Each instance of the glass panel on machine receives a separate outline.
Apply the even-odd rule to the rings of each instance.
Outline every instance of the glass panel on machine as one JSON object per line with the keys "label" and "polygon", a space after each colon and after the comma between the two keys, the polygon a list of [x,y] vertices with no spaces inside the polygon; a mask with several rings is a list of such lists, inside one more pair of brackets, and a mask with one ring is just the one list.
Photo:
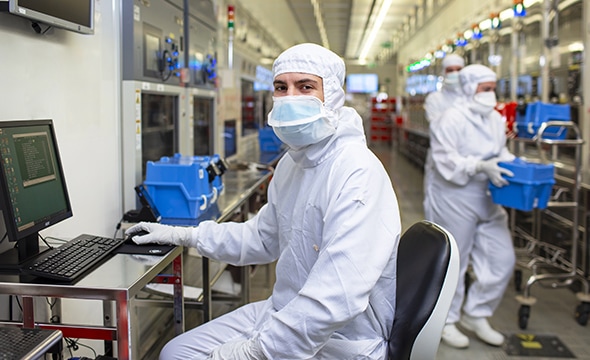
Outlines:
{"label": "glass panel on machine", "polygon": [[141,97],[142,127],[142,177],[145,177],[146,165],[146,161],[157,161],[163,156],[172,156],[178,149],[175,130],[178,113],[178,97],[175,95],[167,95],[142,93]]}
{"label": "glass panel on machine", "polygon": [[254,89],[254,82],[248,80],[242,79],[241,82],[242,106],[242,137],[252,133],[257,132],[259,127],[258,120],[259,114],[257,114],[257,103],[255,94]]}
{"label": "glass panel on machine", "polygon": [[212,139],[213,111],[213,99],[198,97],[194,97],[193,115],[194,115],[193,135],[194,139],[194,155],[209,155],[213,153],[212,144],[210,139]]}
{"label": "glass panel on machine", "polygon": [[226,120],[224,123],[224,143],[225,157],[229,157],[236,154],[237,150],[236,127],[236,119]]}

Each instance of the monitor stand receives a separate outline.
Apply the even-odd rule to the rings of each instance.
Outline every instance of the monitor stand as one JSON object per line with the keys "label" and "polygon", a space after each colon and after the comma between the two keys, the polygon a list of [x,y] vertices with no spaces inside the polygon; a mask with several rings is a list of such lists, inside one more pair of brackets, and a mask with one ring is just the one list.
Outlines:
{"label": "monitor stand", "polygon": [[39,240],[39,236],[37,232],[22,239],[17,242],[17,247],[14,247],[0,254],[0,272],[18,272],[26,261],[34,257],[40,253]]}

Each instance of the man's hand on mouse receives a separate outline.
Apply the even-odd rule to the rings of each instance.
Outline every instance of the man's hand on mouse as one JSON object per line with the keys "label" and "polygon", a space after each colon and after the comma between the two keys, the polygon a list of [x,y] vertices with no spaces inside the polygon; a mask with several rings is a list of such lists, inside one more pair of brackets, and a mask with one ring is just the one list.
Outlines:
{"label": "man's hand on mouse", "polygon": [[[198,227],[184,227],[164,225],[163,224],[147,222],[141,222],[126,230],[125,234],[130,237],[137,244],[155,243],[165,245],[178,245],[188,247],[196,247]],[[134,235],[142,231],[149,233],[144,235]]]}

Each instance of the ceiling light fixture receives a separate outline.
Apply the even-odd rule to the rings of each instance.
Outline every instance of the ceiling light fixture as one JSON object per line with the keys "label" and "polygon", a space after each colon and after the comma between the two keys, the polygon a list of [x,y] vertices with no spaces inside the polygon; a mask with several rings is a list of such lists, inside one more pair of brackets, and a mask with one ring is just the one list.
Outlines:
{"label": "ceiling light fixture", "polygon": [[319,30],[322,42],[322,45],[326,48],[330,49],[329,42],[327,36],[326,30],[324,25],[321,11],[320,7],[319,2],[318,0],[311,0],[311,2],[313,6],[315,19]]}
{"label": "ceiling light fixture", "polygon": [[359,63],[366,63],[367,57],[368,52],[372,45],[375,40],[377,34],[380,30],[384,20],[392,3],[392,0],[384,0],[382,4],[376,19],[374,22],[370,32],[359,55]]}

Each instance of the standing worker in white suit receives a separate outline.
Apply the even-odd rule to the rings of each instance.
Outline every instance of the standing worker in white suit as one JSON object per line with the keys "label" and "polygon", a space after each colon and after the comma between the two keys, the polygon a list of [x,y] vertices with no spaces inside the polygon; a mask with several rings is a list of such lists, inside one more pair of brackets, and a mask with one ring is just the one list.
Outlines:
{"label": "standing worker in white suit", "polygon": [[495,90],[496,86],[496,74],[484,65],[468,65],[459,72],[464,96],[455,106],[445,111],[441,118],[430,126],[431,147],[434,169],[425,200],[425,211],[431,215],[431,220],[448,229],[456,239],[460,254],[460,278],[464,277],[470,263],[475,276],[465,296],[465,282],[459,281],[443,331],[442,340],[450,346],[461,348],[469,346],[469,338],[456,327],[457,322],[464,330],[473,331],[482,341],[498,347],[504,343],[504,336],[490,326],[487,318],[492,316],[501,300],[514,268],[515,256],[507,219],[507,214],[503,207],[494,203],[488,190],[489,181],[500,187],[508,183],[501,175],[512,176],[510,171],[497,165],[499,161],[511,161],[516,157],[506,149],[505,122],[494,108],[496,104]]}
{"label": "standing worker in white suit", "polygon": [[443,114],[445,110],[453,106],[456,101],[463,96],[463,94],[459,78],[459,72],[465,65],[464,58],[456,54],[448,54],[442,59],[443,76],[444,78],[442,87],[440,91],[432,92],[425,98],[424,108],[427,120],[432,122],[439,118]]}
{"label": "standing worker in white suit", "polygon": [[[442,61],[443,74],[444,78],[442,88],[438,91],[432,92],[426,96],[424,106],[426,118],[429,123],[432,123],[439,119],[446,110],[454,105],[459,99],[463,97],[463,93],[459,79],[459,72],[465,65],[464,58],[456,54],[447,54]],[[426,193],[430,180],[431,182],[433,164],[430,149],[426,153],[424,169],[424,192]],[[425,218],[431,221],[431,215],[425,212]]]}
{"label": "standing worker in white suit", "polygon": [[279,162],[268,189],[268,200],[255,217],[244,223],[220,223],[205,221],[193,228],[174,227],[149,223],[141,223],[129,229],[128,234],[147,229],[151,234],[132,237],[138,243],[154,241],[194,247],[204,256],[236,265],[264,264],[277,260],[276,279],[271,297],[267,300],[248,304],[176,337],[167,344],[160,354],[160,359],[224,359],[247,360],[282,359],[385,359],[395,311],[396,263],[401,224],[397,200],[389,177],[380,161],[367,147],[361,118],[355,110],[344,106],[345,65],[343,60],[330,50],[314,44],[300,44],[284,51],[273,64],[273,108],[269,115],[269,123],[282,141],[290,148]]}

